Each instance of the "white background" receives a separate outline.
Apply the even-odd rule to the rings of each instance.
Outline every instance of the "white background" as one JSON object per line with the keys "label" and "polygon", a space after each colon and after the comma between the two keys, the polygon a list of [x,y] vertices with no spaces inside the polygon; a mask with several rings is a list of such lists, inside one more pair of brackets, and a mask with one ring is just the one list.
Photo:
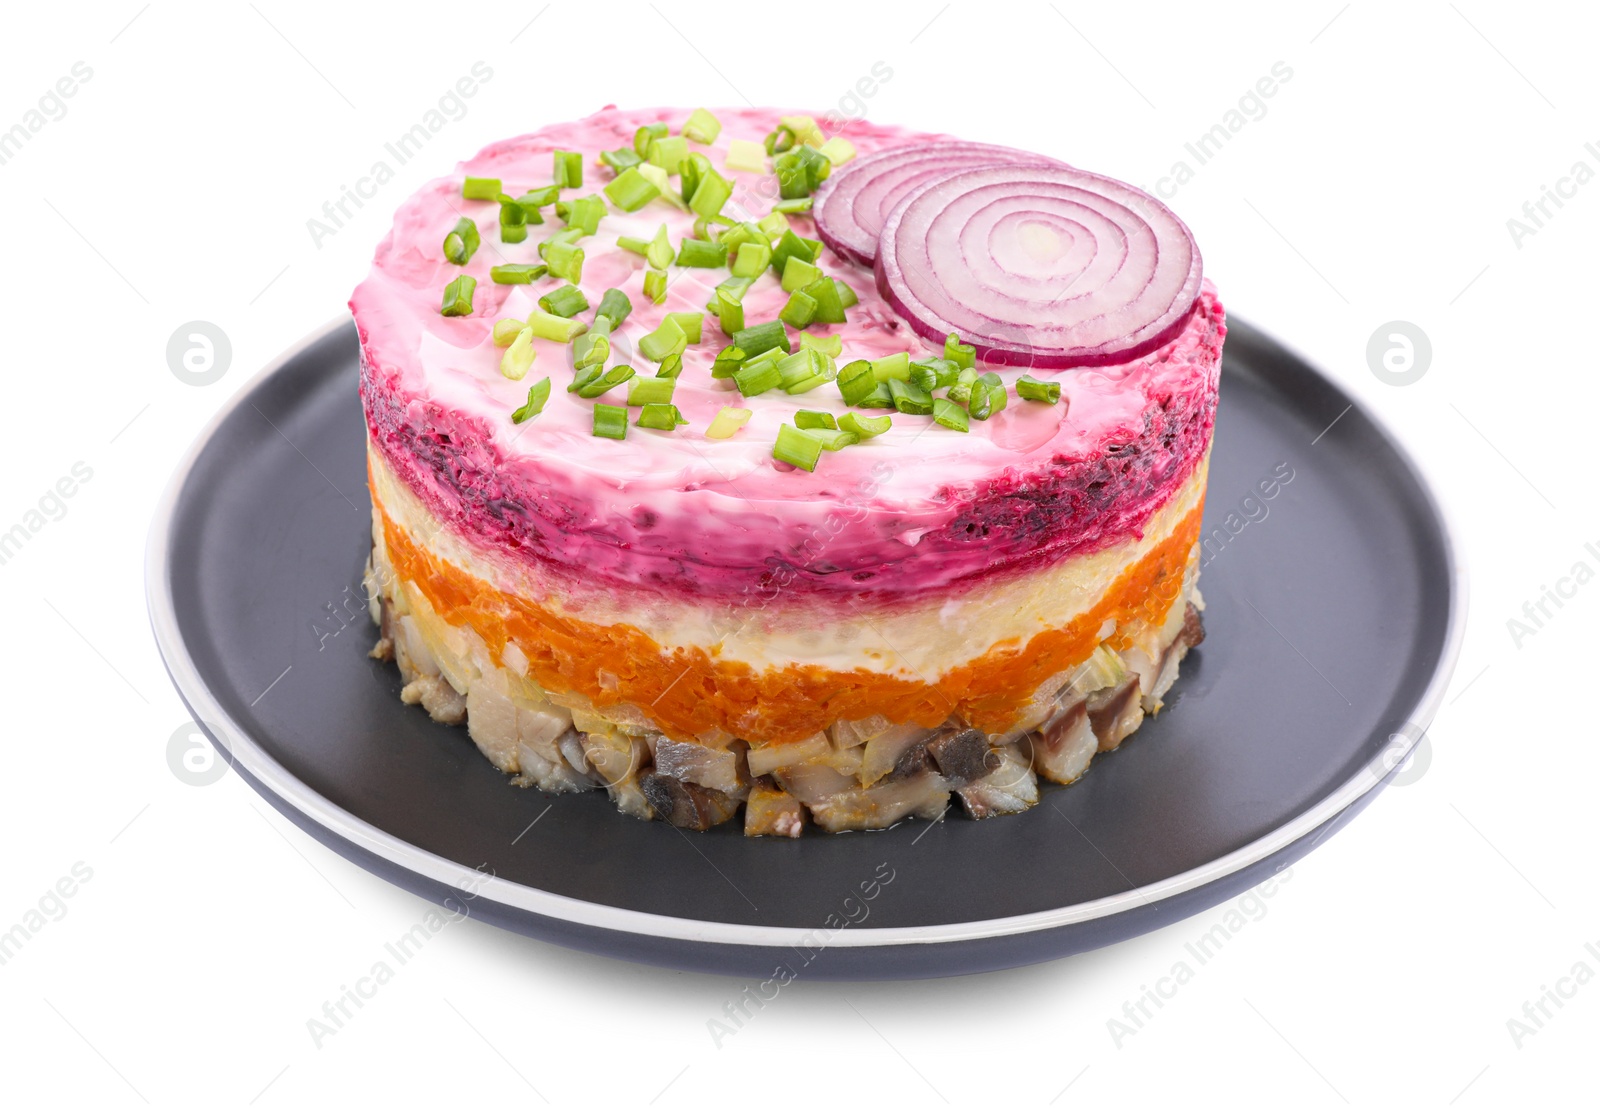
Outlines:
{"label": "white background", "polygon": [[[79,861],[93,876],[0,973],[0,1095],[16,1103],[58,1096],[98,1104],[410,1102],[481,1094],[514,1103],[828,1103],[1144,1103],[1197,1096],[1302,1104],[1519,1104],[1591,1084],[1600,984],[1585,984],[1534,1034],[1515,1042],[1506,1022],[1583,960],[1600,970],[1595,821],[1594,635],[1600,583],[1588,583],[1533,635],[1514,641],[1506,623],[1600,544],[1594,491],[1598,181],[1587,184],[1520,246],[1506,224],[1581,159],[1600,170],[1592,7],[1452,3],[1185,5],[934,3],[756,5],[498,4],[129,3],[9,6],[0,74],[0,129],[19,121],[79,61],[93,76],[0,172],[7,333],[3,531],[81,460],[94,476],[0,573],[7,624],[7,759],[0,789],[0,930],[20,920]],[[1228,306],[1311,356],[1391,422],[1434,472],[1474,571],[1470,631],[1455,683],[1431,733],[1431,762],[1301,863],[1259,916],[1131,1037],[1107,1028],[1224,910],[1070,961],[971,978],[888,985],[797,983],[719,1048],[706,1028],[742,982],[648,969],[546,946],[470,921],[446,930],[320,1049],[306,1024],[422,916],[427,905],[331,854],[282,820],[234,776],[198,789],[168,770],[166,740],[187,719],[152,646],[142,592],[142,546],[159,489],[207,417],[274,355],[342,311],[395,207],[416,186],[492,140],[617,104],[773,104],[827,110],[878,60],[894,71],[867,106],[874,119],[1036,149],[1150,187],[1278,61],[1294,76],[1170,202],[1193,228]],[[480,59],[494,71],[466,111],[319,250],[305,226]],[[179,382],[164,355],[174,329],[198,318],[231,336],[232,368],[209,388]],[[1426,330],[1434,360],[1418,384],[1395,388],[1367,367],[1368,337],[1396,318]]]}

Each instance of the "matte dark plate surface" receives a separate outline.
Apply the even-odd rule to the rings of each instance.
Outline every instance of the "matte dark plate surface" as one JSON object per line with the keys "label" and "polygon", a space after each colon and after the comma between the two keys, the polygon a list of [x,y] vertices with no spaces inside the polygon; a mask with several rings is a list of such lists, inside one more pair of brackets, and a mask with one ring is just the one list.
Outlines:
{"label": "matte dark plate surface", "polygon": [[[440,901],[487,872],[470,905],[474,915],[550,941],[671,966],[766,976],[780,964],[818,977],[925,976],[970,972],[1057,957],[1145,932],[1224,900],[1287,864],[1364,806],[1431,717],[1455,659],[1464,608],[1463,578],[1435,500],[1403,452],[1347,394],[1275,342],[1236,319],[1230,321],[1206,515],[1205,644],[1190,656],[1165,710],[1073,787],[1046,786],[1034,811],[987,821],[909,822],[883,832],[746,841],[735,822],[701,836],[621,816],[603,794],[555,797],[511,786],[465,736],[400,703],[397,669],[366,658],[376,634],[364,615],[360,577],[370,529],[354,325],[331,325],[260,376],[214,421],[174,480],[151,537],[148,580],[155,633],[181,696],[238,770],[281,811],[332,848],[422,896]],[[1280,490],[1262,500],[1257,484],[1277,478]]]}

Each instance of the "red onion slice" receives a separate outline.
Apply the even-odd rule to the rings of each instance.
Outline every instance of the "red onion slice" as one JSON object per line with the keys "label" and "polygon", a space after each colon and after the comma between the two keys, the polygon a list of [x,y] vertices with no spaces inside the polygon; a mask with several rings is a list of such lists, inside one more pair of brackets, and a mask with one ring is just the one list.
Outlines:
{"label": "red onion slice", "polygon": [[1122,182],[1060,165],[1009,165],[968,168],[934,178],[904,197],[884,222],[876,263],[877,285],[891,305],[922,336],[937,343],[954,330],[989,362],[1051,369],[1129,361],[1169,340],[1185,324],[1200,290],[1203,260],[1188,228],[1158,200]]}
{"label": "red onion slice", "polygon": [[950,140],[894,147],[861,157],[832,172],[815,193],[811,212],[820,237],[833,251],[853,262],[869,267],[874,263],[880,231],[887,216],[906,195],[942,174],[972,166],[1003,164],[1062,164],[1044,156],[1006,147]]}

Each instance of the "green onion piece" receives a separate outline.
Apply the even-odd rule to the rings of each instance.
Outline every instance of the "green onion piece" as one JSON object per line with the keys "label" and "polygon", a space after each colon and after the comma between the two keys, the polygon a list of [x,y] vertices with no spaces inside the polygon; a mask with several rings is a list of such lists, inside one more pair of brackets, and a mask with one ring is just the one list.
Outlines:
{"label": "green onion piece", "polygon": [[613,329],[622,324],[631,313],[631,301],[621,289],[611,288],[604,293],[596,311],[596,321],[607,319]]}
{"label": "green onion piece", "polygon": [[535,209],[546,207],[556,203],[560,197],[560,187],[554,184],[527,190],[517,201],[526,209],[530,208]]}
{"label": "green onion piece", "polygon": [[780,154],[792,148],[798,140],[793,130],[785,124],[781,124],[766,136],[764,142],[764,148],[767,154],[771,155]]}
{"label": "green onion piece", "polygon": [[660,195],[660,190],[635,168],[630,167],[623,170],[610,182],[602,188],[605,193],[622,211],[635,212]]}
{"label": "green onion piece", "polygon": [[829,382],[829,375],[817,373],[785,387],[785,392],[791,395],[804,394]]}
{"label": "green onion piece", "polygon": [[824,445],[819,438],[788,424],[782,424],[779,429],[772,456],[778,460],[808,471],[814,471]]}
{"label": "green onion piece", "polygon": [[896,409],[905,414],[927,415],[933,411],[932,397],[924,390],[906,380],[892,378],[887,383]]}
{"label": "green onion piece", "polygon": [[1016,383],[1017,394],[1021,399],[1054,404],[1059,403],[1061,392],[1060,382],[1042,382],[1025,373]]}
{"label": "green onion piece", "polygon": [[940,358],[928,358],[912,363],[909,380],[929,392],[956,384],[959,371],[954,363]]}
{"label": "green onion piece", "polygon": [[820,368],[815,361],[815,352],[807,349],[803,349],[784,357],[779,361],[780,379],[782,386],[788,387],[806,380],[818,373]]}
{"label": "green onion piece", "polygon": [[855,407],[874,409],[894,409],[896,405],[888,384],[884,382],[877,382],[872,390],[855,403]]}
{"label": "green onion piece", "polygon": [[761,231],[771,239],[779,238],[786,231],[790,230],[790,223],[785,214],[777,211],[773,211],[756,223]]}
{"label": "green onion piece", "polygon": [[780,200],[774,204],[774,211],[791,214],[809,213],[814,202],[810,196],[797,198]]}
{"label": "green onion piece", "polygon": [[493,340],[496,346],[504,347],[509,345],[523,329],[528,326],[527,321],[510,318],[504,318],[495,322],[492,329]]}
{"label": "green onion piece", "polygon": [[736,252],[739,247],[747,243],[758,243],[771,249],[767,237],[757,224],[747,221],[734,223],[720,235],[718,241],[731,252]]}
{"label": "green onion piece", "polygon": [[969,344],[962,344],[956,332],[950,332],[944,341],[944,358],[955,363],[960,369],[969,369],[974,367],[976,362],[975,347]]}
{"label": "green onion piece", "polygon": [[773,248],[771,262],[773,269],[781,275],[785,270],[789,258],[798,257],[808,263],[814,262],[818,253],[791,230],[785,229],[777,245]]}
{"label": "green onion piece", "polygon": [[616,241],[617,245],[623,249],[642,256],[646,255],[650,244],[647,240],[626,236],[619,236]]}
{"label": "green onion piece", "polygon": [[748,422],[754,412],[748,408],[724,406],[712,420],[705,433],[708,439],[728,439]]}
{"label": "green onion piece", "polygon": [[612,151],[605,151],[600,154],[600,161],[613,170],[615,174],[619,175],[628,169],[638,166],[644,160],[633,149],[625,147]]}
{"label": "green onion piece", "polygon": [[719,244],[696,239],[686,238],[681,242],[676,261],[677,265],[704,268],[719,268],[727,263],[727,253]]}
{"label": "green onion piece", "polygon": [[841,279],[834,278],[834,283],[838,290],[842,308],[846,309],[856,306],[859,302],[859,297],[852,288]]}
{"label": "green onion piece", "polygon": [[804,292],[796,291],[790,297],[784,308],[779,312],[779,318],[786,323],[798,329],[803,329],[814,320],[817,308],[817,301]]}
{"label": "green onion piece", "polygon": [[682,353],[670,355],[659,364],[655,376],[664,379],[674,379],[680,376],[682,369]]}
{"label": "green onion piece", "polygon": [[525,193],[523,197],[511,199],[502,194],[500,199],[503,204],[507,202],[514,204],[522,210],[525,224],[530,225],[542,225],[545,221],[540,209],[541,205],[530,199],[534,194],[530,192]]}
{"label": "green onion piece", "polygon": [[657,268],[649,268],[644,275],[643,289],[644,293],[653,303],[658,305],[664,302],[667,294],[667,275],[664,270]]}
{"label": "green onion piece", "polygon": [[733,379],[740,393],[747,397],[758,395],[781,385],[781,375],[776,361],[771,358],[757,360],[744,366],[734,374]]}
{"label": "green onion piece", "polygon": [[839,429],[856,434],[859,439],[872,438],[885,432],[891,428],[891,416],[866,416],[856,412],[850,412],[838,418]]}
{"label": "green onion piece", "polygon": [[667,314],[665,318],[675,322],[683,332],[689,345],[697,345],[701,342],[704,318],[704,313],[698,312],[676,312]]}
{"label": "green onion piece", "polygon": [[720,330],[729,337],[744,328],[744,313],[742,303],[728,292],[719,289],[714,293],[715,313],[718,318]]}
{"label": "green onion piece", "polygon": [[746,242],[739,245],[730,271],[734,276],[753,279],[765,271],[772,257],[772,248],[763,240],[762,242]]}
{"label": "green onion piece", "polygon": [[603,365],[610,355],[610,342],[609,337],[612,330],[611,319],[602,315],[597,315],[595,323],[584,333],[576,337],[573,343],[573,365],[575,369],[582,369],[596,365]]}
{"label": "green onion piece", "polygon": [[[802,290],[817,303],[814,322],[829,324],[840,324],[846,321],[845,309],[839,295],[837,284],[831,278],[821,277]],[[791,259],[789,266],[793,268],[797,259]]]}
{"label": "green onion piece", "polygon": [[590,305],[585,295],[577,286],[568,284],[555,289],[539,298],[538,303],[541,309],[553,315],[569,318],[589,309]]}
{"label": "green onion piece", "polygon": [[659,166],[648,163],[644,163],[637,167],[640,173],[644,177],[660,191],[662,198],[680,210],[687,211],[687,205],[677,191],[673,189],[666,171]]}
{"label": "green onion piece", "polygon": [[687,138],[695,142],[708,145],[714,142],[720,133],[721,125],[717,118],[704,108],[697,108],[691,114],[681,129],[681,133]]}
{"label": "green onion piece", "polygon": [[708,167],[702,174],[689,201],[690,208],[699,215],[708,219],[719,216],[724,206],[731,197],[733,190],[733,184]]}
{"label": "green onion piece", "polygon": [[932,414],[935,422],[940,425],[961,432],[967,432],[969,428],[968,412],[959,405],[944,398],[932,398]]}
{"label": "green onion piece", "polygon": [[576,389],[578,396],[588,399],[593,399],[634,378],[636,373],[631,366],[619,365],[588,379]]}
{"label": "green onion piece", "polygon": [[688,422],[677,407],[669,403],[650,403],[643,406],[637,422],[637,426],[658,430],[671,431]]}
{"label": "green onion piece", "polygon": [[503,196],[499,212],[499,224],[502,243],[516,243],[524,241],[527,236],[526,222],[527,218],[525,209],[511,198]]}
{"label": "green onion piece", "polygon": [[588,328],[586,324],[578,320],[556,316],[542,311],[535,311],[530,316],[526,324],[533,330],[535,337],[566,343],[586,332]]}
{"label": "green onion piece", "polygon": [[558,188],[577,188],[583,185],[583,155],[579,152],[556,150],[553,154],[553,181]]}
{"label": "green onion piece", "polygon": [[627,437],[627,408],[605,404],[595,404],[593,411],[593,436],[621,440]]}
{"label": "green onion piece", "polygon": [[630,381],[627,399],[628,406],[641,406],[647,404],[667,404],[671,402],[676,382],[673,378],[653,377],[649,378],[635,377]]}
{"label": "green onion piece", "polygon": [[605,371],[603,366],[594,365],[585,367],[576,371],[573,379],[566,388],[569,393],[576,393],[582,388],[600,379]]}
{"label": "green onion piece", "polygon": [[662,222],[659,226],[646,251],[647,262],[655,268],[665,270],[675,257],[670,243],[666,224]]}
{"label": "green onion piece", "polygon": [[532,345],[533,333],[531,328],[525,327],[506,350],[502,358],[501,369],[503,376],[513,380],[520,380],[525,376],[533,363],[537,353]]}
{"label": "green onion piece", "polygon": [[664,121],[640,126],[636,131],[634,139],[634,150],[642,158],[648,156],[651,145],[655,139],[669,135],[669,126]]}
{"label": "green onion piece", "polygon": [[986,420],[996,413],[1004,409],[1007,403],[1007,393],[1004,385],[1000,383],[997,374],[986,373],[971,385],[971,394],[968,401],[968,412],[973,419]]}
{"label": "green onion piece", "polygon": [[480,245],[480,237],[476,223],[465,217],[458,220],[454,228],[445,238],[443,244],[443,251],[447,260],[456,265],[466,265]]}
{"label": "green onion piece", "polygon": [[678,322],[669,316],[652,332],[640,338],[636,346],[640,354],[651,361],[659,363],[672,354],[681,354],[688,344],[687,336]]}
{"label": "green onion piece", "polygon": [[492,281],[497,284],[529,284],[545,276],[548,270],[546,265],[516,264],[508,264],[491,267],[490,274]]}
{"label": "green onion piece", "polygon": [[782,322],[775,320],[752,327],[748,327],[737,332],[732,337],[733,345],[744,351],[747,357],[753,357],[773,348],[780,348],[785,354],[790,353],[792,349]]}
{"label": "green onion piece", "polygon": [[965,404],[969,401],[973,385],[978,379],[977,371],[972,368],[965,368],[960,370],[955,383],[951,385],[946,396],[953,401]]}
{"label": "green onion piece", "polygon": [[502,185],[500,179],[492,178],[466,177],[463,183],[462,193],[463,199],[474,200],[496,200],[502,191]]}
{"label": "green onion piece", "polygon": [[556,206],[557,215],[565,221],[570,229],[580,229],[584,235],[596,234],[600,222],[606,213],[605,201],[596,193],[565,202],[559,202]]}
{"label": "green onion piece", "polygon": [[441,315],[450,317],[471,315],[473,309],[473,296],[477,280],[472,276],[463,274],[450,282],[444,289],[441,307]]}
{"label": "green onion piece", "polygon": [[881,382],[893,379],[910,380],[910,360],[908,352],[899,352],[876,360],[872,363],[876,379]]}
{"label": "green onion piece", "polygon": [[679,166],[680,186],[679,195],[686,203],[690,200],[701,177],[706,173],[714,172],[710,160],[703,154],[691,151],[681,162]]}
{"label": "green onion piece", "polygon": [[836,334],[832,335],[814,335],[803,333],[799,336],[799,343],[802,348],[808,348],[818,350],[831,357],[836,358],[842,354],[842,337]]}
{"label": "green onion piece", "polygon": [[659,167],[670,176],[679,173],[682,161],[689,154],[687,140],[681,136],[657,137],[650,145],[646,158],[650,163]]}
{"label": "green onion piece", "polygon": [[564,242],[546,242],[543,255],[548,266],[549,275],[564,279],[574,284],[580,284],[585,257],[584,248]]}
{"label": "green onion piece", "polygon": [[854,158],[856,151],[853,143],[841,136],[836,136],[822,143],[818,149],[821,154],[834,166],[842,165]]}
{"label": "green onion piece", "polygon": [[756,278],[734,275],[723,281],[716,286],[716,291],[725,292],[742,303],[743,297]]}
{"label": "green onion piece", "polygon": [[822,276],[821,270],[810,262],[798,256],[791,255],[786,260],[781,277],[781,285],[783,291],[792,293],[804,289]]}
{"label": "green onion piece", "polygon": [[797,142],[819,148],[825,141],[825,135],[812,116],[806,115],[790,115],[780,117],[780,123],[791,130]]}
{"label": "green onion piece", "polygon": [[824,450],[836,451],[859,442],[859,436],[852,432],[840,429],[826,430],[819,429],[806,432],[818,440]]}
{"label": "green onion piece", "polygon": [[719,352],[712,366],[712,378],[717,379],[728,379],[733,377],[742,364],[746,357],[745,352],[737,347],[729,345]]}
{"label": "green onion piece", "polygon": [[761,143],[748,140],[735,139],[730,141],[725,161],[726,168],[732,170],[761,173],[766,171],[766,151]]}
{"label": "green onion piece", "polygon": [[541,258],[546,258],[550,247],[557,244],[566,245],[577,245],[585,235],[582,227],[569,227],[552,234],[536,247]]}
{"label": "green onion piece", "polygon": [[827,412],[803,409],[796,412],[794,418],[794,425],[800,429],[808,429],[819,428],[831,430],[837,429],[838,425],[833,415]]}
{"label": "green onion piece", "polygon": [[546,376],[529,387],[525,404],[513,412],[511,417],[514,424],[520,424],[540,414],[545,406],[551,391],[550,379]]}
{"label": "green onion piece", "polygon": [[836,379],[840,393],[847,404],[856,405],[876,388],[877,382],[872,362],[865,360],[856,360],[849,363],[840,370]]}
{"label": "green onion piece", "polygon": [[810,196],[832,170],[832,163],[814,147],[800,146],[776,158],[773,165],[780,185],[780,198],[790,200]]}

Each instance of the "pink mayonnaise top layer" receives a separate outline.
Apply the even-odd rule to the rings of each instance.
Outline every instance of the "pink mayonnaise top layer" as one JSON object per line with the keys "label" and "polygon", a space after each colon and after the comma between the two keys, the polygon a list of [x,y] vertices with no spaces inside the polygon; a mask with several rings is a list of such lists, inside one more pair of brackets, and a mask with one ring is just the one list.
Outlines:
{"label": "pink mayonnaise top layer", "polygon": [[[390,466],[445,523],[491,556],[532,559],[579,587],[643,586],[716,598],[771,591],[798,600],[828,596],[882,600],[956,587],[990,573],[1017,572],[1132,537],[1198,465],[1210,440],[1225,327],[1223,309],[1208,281],[1185,329],[1164,347],[1124,365],[1033,374],[1062,382],[1062,404],[1011,401],[1003,412],[963,434],[898,412],[889,433],[822,457],[814,474],[778,463],[770,456],[778,428],[799,409],[848,410],[832,384],[792,397],[778,390],[747,399],[708,370],[725,339],[708,316],[702,343],[686,353],[674,400],[690,423],[670,433],[631,426],[624,442],[592,436],[592,402],[565,391],[572,374],[569,347],[536,339],[537,361],[522,382],[505,379],[490,331],[497,318],[525,318],[541,296],[564,282],[548,278],[527,286],[493,284],[488,269],[507,262],[538,262],[537,243],[561,225],[550,210],[522,244],[501,243],[495,202],[462,200],[463,176],[500,177],[513,195],[552,181],[552,150],[579,150],[586,155],[584,186],[565,195],[597,193],[611,173],[596,163],[598,151],[630,145],[637,126],[663,119],[677,132],[688,109],[610,110],[491,146],[406,201],[351,302],[362,344],[362,392],[372,440]],[[630,360],[631,342],[656,327],[667,312],[699,311],[727,270],[672,267],[666,303],[654,306],[642,292],[645,259],[614,246],[619,234],[648,239],[664,221],[674,245],[692,232],[692,218],[659,198],[632,214],[613,209],[588,239],[581,286],[593,306],[610,286],[627,292],[634,310],[614,341],[612,364],[627,362],[649,377],[651,363]],[[842,336],[844,362],[907,350],[916,358],[931,352],[878,296],[871,273],[825,252],[818,264],[849,283],[860,298],[845,324],[809,330]],[[786,111],[720,108],[722,132],[712,148],[691,144],[738,186],[725,212],[760,219],[777,199],[773,177],[724,167],[730,139],[760,140]],[[839,131],[862,153],[935,136],[857,121]],[[462,214],[477,221],[483,243],[464,271],[443,258],[441,241]],[[769,272],[743,298],[748,325],[776,318],[788,296]],[[479,280],[471,317],[439,315],[442,288],[463,271]],[[704,429],[724,405],[752,408],[751,421],[729,440],[707,440]],[[538,418],[518,426],[509,417],[541,376],[551,377],[551,398]],[[793,216],[796,233],[816,238],[808,218]],[[1023,371],[995,366],[1009,384]],[[601,399],[621,405],[625,387]]]}

